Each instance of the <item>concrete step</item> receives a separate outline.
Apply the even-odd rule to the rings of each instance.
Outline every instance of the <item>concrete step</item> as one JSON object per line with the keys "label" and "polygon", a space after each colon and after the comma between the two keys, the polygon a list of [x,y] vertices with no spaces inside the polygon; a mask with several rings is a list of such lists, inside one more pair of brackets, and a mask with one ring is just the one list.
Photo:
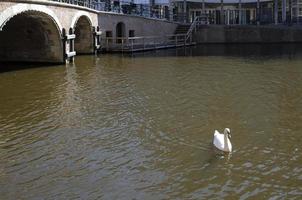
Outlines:
{"label": "concrete step", "polygon": [[190,25],[180,25],[176,28],[175,33],[176,34],[185,34],[189,31],[190,27]]}

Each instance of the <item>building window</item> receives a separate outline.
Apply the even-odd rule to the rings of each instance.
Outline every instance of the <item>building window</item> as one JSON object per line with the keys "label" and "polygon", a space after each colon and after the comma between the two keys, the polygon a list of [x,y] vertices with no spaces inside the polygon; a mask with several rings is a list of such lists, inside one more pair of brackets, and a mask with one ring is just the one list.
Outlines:
{"label": "building window", "polygon": [[112,31],[106,31],[106,38],[111,37],[112,37]]}
{"label": "building window", "polygon": [[129,30],[129,37],[135,37],[135,30]]}
{"label": "building window", "polygon": [[106,39],[107,37],[106,42],[108,43],[112,43],[113,40],[112,39],[113,35],[112,37],[112,31],[106,31],[105,33]]}

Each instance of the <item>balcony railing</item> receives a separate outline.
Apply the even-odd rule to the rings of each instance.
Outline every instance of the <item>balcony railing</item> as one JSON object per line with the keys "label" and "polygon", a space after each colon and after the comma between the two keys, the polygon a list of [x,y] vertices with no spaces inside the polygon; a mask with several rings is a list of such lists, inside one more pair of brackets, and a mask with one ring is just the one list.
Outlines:
{"label": "balcony railing", "polygon": [[160,5],[154,5],[150,6],[150,4],[136,4],[132,2],[134,1],[129,0],[125,0],[115,1],[113,2],[109,0],[49,0],[52,1],[64,3],[81,6],[100,11],[103,11],[119,13],[137,16],[149,17],[152,18],[163,19],[172,20],[171,11],[168,10],[168,6]]}
{"label": "balcony railing", "polygon": [[95,7],[97,3],[97,1],[95,0],[49,0],[52,1],[66,3],[70,4],[77,5],[93,9],[95,9]]}

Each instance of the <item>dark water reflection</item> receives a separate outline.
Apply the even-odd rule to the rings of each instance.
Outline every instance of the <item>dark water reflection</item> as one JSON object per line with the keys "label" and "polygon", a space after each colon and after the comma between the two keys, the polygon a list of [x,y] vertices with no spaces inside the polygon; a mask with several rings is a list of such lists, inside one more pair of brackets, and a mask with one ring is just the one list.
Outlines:
{"label": "dark water reflection", "polygon": [[245,58],[249,58],[250,59],[254,57],[258,59],[271,59],[281,57],[289,58],[302,57],[302,44],[252,44],[231,44],[227,45],[217,44],[210,44],[206,45],[201,45],[195,46],[188,48],[180,48],[176,50],[171,50],[152,52],[137,53],[133,56],[143,56],[141,55],[155,57],[162,56],[196,56],[201,57],[208,56],[225,56],[223,57],[229,56]]}
{"label": "dark water reflection", "polygon": [[[0,194],[2,199],[203,199],[300,199],[302,194],[302,151],[301,147],[302,113],[302,45],[211,45],[183,49],[149,52],[132,55],[106,55],[77,57],[75,64],[65,66],[41,67],[19,70],[6,70],[11,66],[6,64],[0,76]],[[213,130],[231,127],[234,152],[230,155],[225,155],[218,152],[211,146]]]}

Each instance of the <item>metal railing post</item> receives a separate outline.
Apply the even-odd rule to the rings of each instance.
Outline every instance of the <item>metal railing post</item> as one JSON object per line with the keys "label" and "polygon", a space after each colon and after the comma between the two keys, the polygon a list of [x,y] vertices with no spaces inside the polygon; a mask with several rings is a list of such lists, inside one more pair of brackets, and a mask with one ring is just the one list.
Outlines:
{"label": "metal railing post", "polygon": [[153,38],[153,44],[155,50],[156,48],[156,38]]}
{"label": "metal railing post", "polygon": [[124,49],[124,38],[121,39],[122,43],[122,53]]}

